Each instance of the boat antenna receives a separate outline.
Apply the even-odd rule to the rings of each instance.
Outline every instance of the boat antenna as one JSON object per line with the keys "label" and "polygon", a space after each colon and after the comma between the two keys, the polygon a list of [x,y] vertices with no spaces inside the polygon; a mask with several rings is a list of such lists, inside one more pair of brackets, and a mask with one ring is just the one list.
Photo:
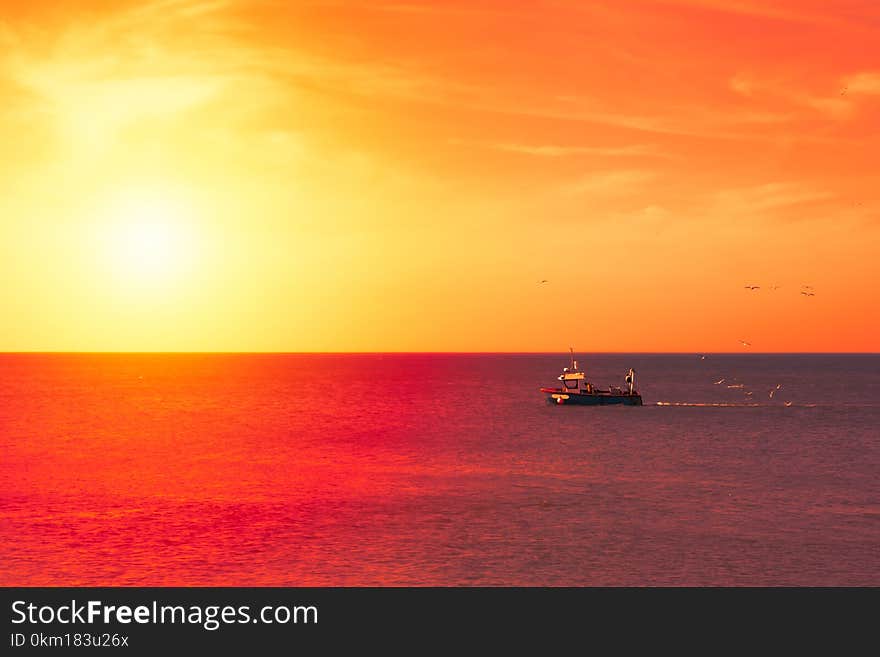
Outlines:
{"label": "boat antenna", "polygon": [[575,360],[574,362],[573,353],[573,347],[570,347],[570,366],[572,371],[576,369]]}

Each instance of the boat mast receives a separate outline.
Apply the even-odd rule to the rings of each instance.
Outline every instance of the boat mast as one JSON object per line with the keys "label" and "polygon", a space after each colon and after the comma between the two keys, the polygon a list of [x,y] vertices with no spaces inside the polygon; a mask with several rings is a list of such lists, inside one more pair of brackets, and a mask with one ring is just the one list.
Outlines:
{"label": "boat mast", "polygon": [[634,391],[634,377],[635,373],[633,368],[630,368],[628,373],[625,379],[629,386],[629,394],[632,395]]}

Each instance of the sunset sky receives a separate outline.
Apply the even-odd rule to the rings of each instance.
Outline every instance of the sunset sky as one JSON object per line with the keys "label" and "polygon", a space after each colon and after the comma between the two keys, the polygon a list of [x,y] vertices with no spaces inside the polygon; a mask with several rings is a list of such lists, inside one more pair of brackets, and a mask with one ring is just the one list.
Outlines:
{"label": "sunset sky", "polygon": [[880,339],[880,4],[874,0],[689,0],[514,2],[510,1],[260,2],[245,0],[161,0],[150,2],[11,0],[0,11],[0,351],[568,351],[741,351],[745,339],[754,351],[879,351]]}

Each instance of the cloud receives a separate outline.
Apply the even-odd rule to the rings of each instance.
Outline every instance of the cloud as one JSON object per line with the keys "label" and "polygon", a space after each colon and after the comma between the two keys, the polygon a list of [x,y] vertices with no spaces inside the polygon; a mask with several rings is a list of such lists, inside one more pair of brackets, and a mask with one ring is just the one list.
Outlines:
{"label": "cloud", "polygon": [[[782,101],[794,109],[806,109],[830,119],[845,120],[854,116],[856,105],[850,98],[844,96],[836,90],[834,94],[822,95],[800,89],[793,85],[790,80],[761,78],[742,73],[729,78],[728,85],[730,90],[757,103],[762,101],[766,103]],[[802,113],[777,113],[771,115],[782,120],[794,120],[806,118]]]}
{"label": "cloud", "polygon": [[569,195],[585,195],[609,197],[614,197],[633,193],[637,189],[641,188],[646,183],[656,178],[656,173],[648,170],[634,169],[624,169],[595,172],[584,175],[573,181],[563,183],[560,187],[560,191]]}
{"label": "cloud", "polygon": [[756,87],[755,80],[743,74],[738,74],[729,79],[729,88],[736,93],[745,96],[751,96],[754,94]]}
{"label": "cloud", "polygon": [[[597,98],[567,96],[544,99],[536,95],[527,103],[521,101],[507,102],[500,93],[489,94],[484,86],[458,86],[453,92],[445,94],[440,81],[428,88],[431,93],[420,96],[420,100],[472,111],[536,119],[614,127],[647,134],[727,140],[746,139],[753,136],[748,129],[750,125],[785,122],[789,117],[786,113],[745,111],[714,107],[696,103],[692,105],[678,104],[673,107],[655,106],[655,112],[639,114],[603,107],[604,103]],[[508,150],[540,149],[544,155],[560,155],[565,151],[557,151],[552,144],[547,148],[516,144],[506,144]],[[617,151],[617,156],[630,153]]]}
{"label": "cloud", "polygon": [[[599,125],[652,134],[730,139],[749,138],[751,125],[786,120],[788,116],[716,107],[659,98],[634,112],[598,92],[594,94],[559,93],[562,89],[539,91],[508,79],[474,80],[446,71],[435,62],[394,55],[364,57],[342,49],[331,51],[291,39],[262,39],[265,18],[237,9],[250,4],[225,0],[161,0],[141,5],[128,5],[102,16],[76,19],[58,29],[33,25],[0,31],[1,40],[18,39],[22,44],[1,65],[25,88],[39,93],[48,105],[78,119],[80,126],[70,126],[69,134],[109,136],[142,118],[191,110],[222,98],[232,116],[235,109],[295,104],[299,94],[319,94],[339,106],[362,108],[381,100],[443,107],[465,112]],[[496,150],[540,157],[657,155],[637,147],[614,148],[548,143],[509,143],[497,143]],[[446,11],[445,5],[390,4],[391,9]],[[344,12],[346,3],[328,3]],[[840,111],[831,105],[825,111]]]}
{"label": "cloud", "polygon": [[[364,9],[378,12],[401,13],[435,15],[443,14],[447,15],[451,14],[470,15],[478,14],[493,15],[504,15],[516,8],[512,6],[505,11],[497,8],[481,7],[474,3],[466,3],[457,5],[450,3],[431,3],[401,2],[403,3],[367,4]],[[344,6],[345,2],[339,2],[339,6]]]}
{"label": "cloud", "polygon": [[772,182],[720,191],[715,195],[714,204],[716,209],[741,214],[761,213],[801,205],[830,200],[835,197],[833,193],[818,189],[796,182]]}
{"label": "cloud", "polygon": [[492,143],[486,143],[474,142],[480,145],[499,151],[537,157],[558,158],[585,155],[592,155],[602,157],[659,156],[664,156],[652,146],[639,144],[613,147],[599,146],[588,146],[545,144],[527,144],[506,142]]}
{"label": "cloud", "polygon": [[222,39],[195,28],[187,46],[173,44],[171,36],[163,30],[171,19],[186,16],[189,10],[201,13],[220,10],[229,3],[191,3],[163,1],[116,12],[104,17],[70,21],[61,27],[27,24],[6,28],[18,42],[18,47],[9,51],[0,61],[0,70],[20,87],[41,98],[50,110],[78,120],[104,122],[111,131],[127,120],[136,120],[144,115],[175,113],[211,99],[232,76],[210,65],[210,59],[219,53]]}
{"label": "cloud", "polygon": [[880,72],[876,71],[866,71],[844,77],[842,81],[847,93],[852,94],[880,95]]}
{"label": "cloud", "polygon": [[792,100],[801,105],[815,110],[826,117],[837,120],[845,120],[851,118],[855,112],[855,104],[847,100],[836,97],[827,97],[815,96],[808,94],[792,95]]}
{"label": "cloud", "polygon": [[856,29],[871,30],[871,26],[857,20],[850,20],[843,18],[831,11],[812,12],[802,7],[791,8],[783,6],[778,2],[771,2],[767,0],[655,0],[661,4],[674,5],[681,7],[720,12],[759,19],[844,28],[849,30]]}

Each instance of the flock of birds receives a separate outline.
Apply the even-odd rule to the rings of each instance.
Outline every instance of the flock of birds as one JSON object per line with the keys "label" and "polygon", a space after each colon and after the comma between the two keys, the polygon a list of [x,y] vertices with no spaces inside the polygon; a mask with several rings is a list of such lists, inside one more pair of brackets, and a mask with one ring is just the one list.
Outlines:
{"label": "flock of birds", "polygon": [[[715,385],[722,385],[727,384],[727,389],[733,389],[742,390],[747,398],[754,398],[754,392],[746,389],[745,384],[736,381],[735,377],[729,384],[726,378],[722,378],[714,382]],[[800,294],[806,297],[812,297],[816,295],[813,286],[809,285],[801,285]],[[777,392],[782,389],[782,384],[776,384],[776,386],[768,392],[768,398],[772,400]],[[751,284],[743,287],[750,291],[756,291],[762,288],[758,285]],[[743,347],[751,347],[751,342],[740,339],[739,342]],[[770,285],[769,289],[774,292],[783,286],[777,285]],[[784,406],[792,406],[792,401],[785,401]],[[705,361],[706,355],[701,355],[700,359]]]}
{"label": "flock of birds", "polygon": [[[727,378],[722,378],[714,382],[714,385],[726,385],[727,389],[742,390],[745,396],[751,400],[754,398],[754,391],[748,390],[745,384],[737,381],[736,378],[732,378],[728,384]],[[768,399],[772,400],[777,392],[783,388],[782,384],[776,384],[775,387],[768,391]],[[792,401],[785,401],[784,404],[787,407],[792,405]],[[706,356],[701,356],[701,360],[705,360]]]}
{"label": "flock of birds", "polygon": [[[801,287],[800,294],[808,297],[815,296],[814,288],[809,285],[802,285]],[[745,289],[752,291],[760,290],[762,286],[756,285],[745,285]],[[773,285],[768,288],[772,291],[775,291],[783,287],[779,285]]]}
{"label": "flock of birds", "polygon": [[[727,385],[727,389],[736,389],[743,390],[746,397],[752,398],[755,392],[744,389],[747,387],[742,383],[737,383],[734,378],[731,383]],[[816,295],[813,286],[809,285],[802,285],[800,291],[800,295],[807,297],[812,297]],[[782,384],[776,384],[775,388],[771,389],[768,394],[768,398],[772,400],[777,391],[782,388]],[[754,292],[762,289],[760,285],[749,284],[744,286],[745,289]],[[740,339],[739,342],[743,347],[748,347],[752,346],[750,341]],[[782,286],[775,284],[768,287],[769,290],[774,291],[779,290]],[[723,378],[714,382],[716,385],[724,385],[727,379]],[[543,279],[537,282],[540,285],[551,283],[548,279]],[[792,401],[785,401],[784,406],[792,406]],[[705,360],[707,355],[700,355],[700,360]]]}
{"label": "flock of birds", "polygon": [[[800,295],[807,297],[811,297],[815,296],[815,291],[812,285],[802,285],[800,291]],[[745,285],[744,288],[753,292],[761,289],[760,285],[749,284],[751,285]],[[750,347],[751,343],[745,340],[738,340],[743,347]],[[768,288],[772,291],[775,291],[783,287],[779,285],[772,285]]]}
{"label": "flock of birds", "polygon": [[[801,287],[800,294],[808,297],[815,296],[814,288],[809,285],[802,285]],[[756,291],[762,289],[760,285],[745,285],[745,289],[752,291]],[[781,288],[783,286],[777,285],[771,285],[768,289],[775,291]],[[550,283],[549,279],[543,279],[537,282],[540,285]]]}

